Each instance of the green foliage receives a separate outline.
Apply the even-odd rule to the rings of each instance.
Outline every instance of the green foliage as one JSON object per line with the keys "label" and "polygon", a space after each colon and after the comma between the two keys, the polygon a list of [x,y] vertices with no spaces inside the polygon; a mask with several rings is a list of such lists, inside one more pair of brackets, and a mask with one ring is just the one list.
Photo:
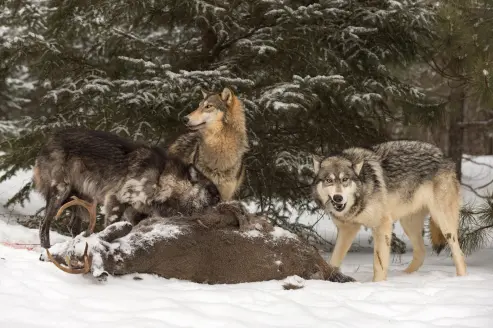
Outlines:
{"label": "green foliage", "polygon": [[[310,153],[326,154],[342,147],[357,145],[364,146],[387,138],[385,128],[395,117],[388,107],[389,101],[425,106],[426,101],[421,90],[399,79],[394,69],[407,67],[433,39],[434,14],[422,1],[307,1],[299,0],[213,1],[191,0],[149,2],[141,0],[69,1],[7,0],[5,12],[0,15],[0,24],[10,27],[0,40],[4,48],[0,58],[1,71],[10,76],[21,68],[33,87],[19,91],[23,99],[28,99],[26,126],[20,136],[1,143],[0,150],[7,152],[0,160],[0,169],[7,171],[0,180],[9,177],[18,170],[31,167],[38,149],[47,133],[60,126],[78,125],[107,130],[155,144],[169,142],[185,130],[179,119],[197,105],[201,88],[219,90],[226,85],[232,87],[244,102],[248,118],[251,149],[246,158],[247,172],[242,198],[256,201],[264,212],[274,214],[293,206],[300,212],[313,209],[309,193],[311,170]],[[15,198],[17,202],[27,194],[24,188]],[[9,95],[12,87],[0,85]]]}
{"label": "green foliage", "polygon": [[459,230],[459,243],[465,254],[469,254],[483,247],[487,246],[490,241],[491,243],[492,234],[491,236],[493,225],[493,203],[490,201],[485,201],[479,206],[472,207],[467,205],[462,208],[461,215],[461,224]]}
{"label": "green foliage", "polygon": [[[489,0],[478,1],[462,0],[446,0],[439,3],[437,14],[437,38],[431,49],[432,67],[445,79],[450,90],[447,98],[449,115],[453,118],[448,124],[459,126],[454,133],[478,133],[489,134],[493,116],[493,66],[493,39],[490,34],[493,29],[493,1]],[[466,205],[463,210],[461,229],[461,244],[466,252],[470,253],[486,244],[493,223],[491,205],[488,201],[476,209]],[[457,145],[459,151],[454,152],[459,159],[463,157],[463,145]],[[480,117],[471,122],[467,117]],[[454,146],[453,139],[449,138],[449,142]],[[464,142],[461,136],[459,142]]]}
{"label": "green foliage", "polygon": [[447,0],[439,3],[438,10],[438,37],[433,50],[434,54],[434,66],[437,71],[450,79],[466,84],[468,91],[468,96],[479,100],[483,104],[487,103],[492,104],[493,97],[493,90],[492,86],[493,80],[492,74],[493,54],[491,32],[493,25],[493,1],[489,0],[478,1],[464,0]]}

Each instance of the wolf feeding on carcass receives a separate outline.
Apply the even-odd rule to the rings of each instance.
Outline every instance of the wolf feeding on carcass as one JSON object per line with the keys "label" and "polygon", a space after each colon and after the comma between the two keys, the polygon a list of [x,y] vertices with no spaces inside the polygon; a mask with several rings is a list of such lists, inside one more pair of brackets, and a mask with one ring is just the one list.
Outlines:
{"label": "wolf feeding on carcass", "polygon": [[[159,147],[152,147],[140,142],[135,142],[107,132],[77,128],[66,128],[54,132],[40,150],[35,163],[33,180],[36,190],[42,194],[46,200],[45,215],[39,230],[41,247],[50,248],[49,230],[51,222],[57,210],[73,195],[85,201],[92,202],[94,212],[96,204],[102,204],[105,211],[105,226],[120,220],[125,216],[129,222],[135,223],[144,217],[150,215],[171,216],[178,213],[190,214],[218,203],[220,199],[218,188],[192,164],[186,164],[181,160],[167,154],[165,150]],[[74,222],[80,221],[85,212],[71,212],[78,215],[73,217]]]}

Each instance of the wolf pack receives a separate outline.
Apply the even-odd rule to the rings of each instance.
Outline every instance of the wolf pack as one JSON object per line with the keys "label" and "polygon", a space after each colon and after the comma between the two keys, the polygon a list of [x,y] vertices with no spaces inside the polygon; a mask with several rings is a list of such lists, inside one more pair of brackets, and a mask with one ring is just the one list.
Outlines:
{"label": "wolf pack", "polygon": [[[104,227],[123,220],[135,225],[151,216],[193,215],[221,203],[234,201],[246,175],[245,156],[249,149],[245,110],[242,102],[229,87],[220,92],[201,91],[203,96],[197,108],[183,118],[183,123],[189,130],[168,145],[154,146],[124,138],[109,132],[73,127],[54,130],[47,138],[37,156],[33,171],[34,188],[46,199],[45,213],[39,229],[40,245],[46,249],[50,248],[50,225],[62,210],[68,210],[70,217],[69,229],[74,237],[82,232],[82,223],[95,214],[98,204],[104,216]],[[319,208],[329,215],[337,229],[337,237],[329,262],[334,267],[340,267],[356,236],[362,226],[370,228],[374,237],[373,282],[387,280],[393,224],[398,220],[413,246],[413,258],[405,272],[412,273],[422,266],[426,253],[423,231],[425,219],[430,216],[430,232],[433,248],[438,251],[449,245],[458,276],[466,276],[466,265],[458,238],[461,198],[455,163],[437,147],[429,143],[410,140],[399,140],[381,143],[368,148],[355,147],[322,157],[313,154],[313,181],[311,187],[312,198]]]}

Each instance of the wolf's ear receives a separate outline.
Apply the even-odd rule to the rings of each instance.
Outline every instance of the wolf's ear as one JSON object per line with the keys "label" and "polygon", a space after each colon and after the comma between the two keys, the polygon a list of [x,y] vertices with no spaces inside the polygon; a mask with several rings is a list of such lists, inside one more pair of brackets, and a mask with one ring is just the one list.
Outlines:
{"label": "wolf's ear", "polygon": [[359,175],[363,166],[364,162],[363,159],[362,161],[353,165],[353,168],[357,176],[358,175]]}
{"label": "wolf's ear", "polygon": [[314,171],[315,174],[318,174],[319,169],[320,171],[320,166],[322,159],[320,156],[316,155],[312,155],[312,159],[313,163]]}
{"label": "wolf's ear", "polygon": [[192,164],[190,164],[188,168],[188,174],[189,180],[193,183],[194,183],[198,182],[199,178],[199,173],[196,167]]}
{"label": "wolf's ear", "polygon": [[208,94],[206,90],[202,88],[200,89],[204,99],[206,99]]}
{"label": "wolf's ear", "polygon": [[232,104],[233,100],[233,93],[228,87],[224,88],[221,94],[221,99],[229,106]]}

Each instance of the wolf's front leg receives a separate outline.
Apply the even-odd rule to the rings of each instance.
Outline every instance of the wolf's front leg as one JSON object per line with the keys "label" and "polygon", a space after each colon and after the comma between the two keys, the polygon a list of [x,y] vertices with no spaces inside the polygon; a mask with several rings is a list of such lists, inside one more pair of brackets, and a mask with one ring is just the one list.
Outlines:
{"label": "wolf's front leg", "polygon": [[225,202],[233,200],[234,197],[236,193],[238,185],[238,181],[236,180],[229,180],[227,181],[222,181],[221,183],[217,184],[217,187],[219,191],[221,199],[221,201]]}
{"label": "wolf's front leg", "polygon": [[381,225],[373,229],[374,243],[374,272],[373,281],[375,282],[382,281],[387,279],[387,275],[390,255],[390,251],[392,231],[392,220],[388,216],[383,219]]}
{"label": "wolf's front leg", "polygon": [[121,220],[125,211],[127,208],[128,204],[120,202],[115,194],[110,194],[105,197],[104,207],[105,215],[105,227],[110,225]]}
{"label": "wolf's front leg", "polygon": [[347,223],[343,223],[334,219],[334,222],[337,227],[337,237],[335,246],[331,256],[329,264],[336,267],[340,267],[340,266],[350,247],[353,241],[360,229],[361,225],[359,224]]}
{"label": "wolf's front leg", "polygon": [[150,214],[139,211],[134,208],[130,206],[128,206],[124,214],[126,221],[130,222],[133,226],[137,225],[139,222],[145,219],[150,216]]}

